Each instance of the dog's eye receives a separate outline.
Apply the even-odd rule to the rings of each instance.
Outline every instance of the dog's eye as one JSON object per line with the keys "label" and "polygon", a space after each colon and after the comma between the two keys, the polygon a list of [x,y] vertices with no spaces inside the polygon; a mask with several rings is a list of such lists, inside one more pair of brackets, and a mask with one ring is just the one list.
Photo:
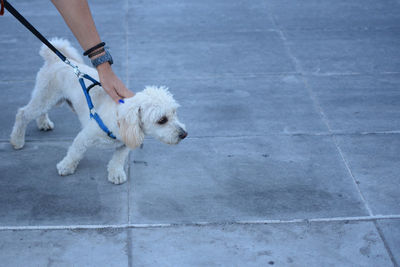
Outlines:
{"label": "dog's eye", "polygon": [[161,125],[164,124],[168,122],[168,118],[165,116],[161,118],[157,123]]}

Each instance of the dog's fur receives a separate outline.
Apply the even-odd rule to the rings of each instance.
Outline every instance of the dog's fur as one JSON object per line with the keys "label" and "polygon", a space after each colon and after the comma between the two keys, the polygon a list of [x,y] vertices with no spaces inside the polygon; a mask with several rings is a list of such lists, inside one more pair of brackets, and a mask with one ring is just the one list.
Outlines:
{"label": "dog's fur", "polygon": [[[35,86],[29,103],[18,110],[10,141],[15,149],[21,149],[25,142],[25,131],[29,122],[35,119],[40,130],[51,130],[54,126],[47,113],[52,107],[64,101],[68,103],[78,116],[83,129],[77,135],[63,160],[57,164],[58,174],[67,175],[74,173],[85,151],[92,146],[116,147],[115,152],[108,164],[108,180],[115,184],[124,183],[127,179],[124,170],[124,165],[130,150],[141,145],[145,135],[150,135],[167,144],[176,144],[187,135],[185,127],[177,118],[176,110],[179,106],[165,87],[146,87],[142,92],[138,92],[134,97],[126,99],[124,104],[117,104],[98,86],[94,87],[90,93],[97,112],[101,117],[106,126],[113,132],[117,139],[112,139],[103,132],[94,120],[89,119],[88,108],[84,94],[77,78],[72,69],[64,63],[50,50],[46,46],[42,46],[40,54],[45,60],[44,65],[37,74]],[[53,38],[52,43],[56,47],[84,72],[98,80],[98,75],[96,70],[84,64],[83,59],[67,40]]]}

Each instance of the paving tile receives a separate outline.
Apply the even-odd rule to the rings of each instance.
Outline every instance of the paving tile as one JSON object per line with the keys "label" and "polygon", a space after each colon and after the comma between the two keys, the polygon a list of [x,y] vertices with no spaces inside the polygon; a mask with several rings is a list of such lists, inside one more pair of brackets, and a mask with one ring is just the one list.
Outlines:
{"label": "paving tile", "polygon": [[71,231],[63,230],[48,231],[45,230],[41,231],[0,231],[0,259],[3,266],[105,266],[128,266],[128,258],[126,248],[126,232],[121,230],[75,230]]}
{"label": "paving tile", "polygon": [[0,157],[2,161],[0,168],[0,225],[4,226],[17,225],[21,226],[28,225],[63,225],[110,224],[127,223],[127,185],[115,186],[107,181],[107,174],[106,165],[111,155],[111,150],[89,150],[80,164],[75,174],[67,177],[61,177],[57,174],[56,165],[65,155],[70,143],[63,142],[51,143],[35,143],[27,143],[22,150],[16,151],[7,143],[0,143]]}
{"label": "paving tile", "polygon": [[190,138],[175,147],[160,144],[158,141],[146,140],[143,150],[135,150],[130,165],[132,191],[130,209],[132,223],[166,223],[215,221],[220,222],[236,220],[285,219],[367,215],[354,184],[329,137],[323,136],[292,136],[272,135],[264,137],[240,138]]}
{"label": "paving tile", "polygon": [[[34,84],[34,80],[27,82],[0,82],[0,89],[6,96],[0,107],[0,121],[2,124],[0,131],[0,138],[4,140],[8,140],[14,124],[16,115],[18,108],[25,106],[29,101]],[[59,107],[54,107],[49,113],[49,118],[53,121],[55,126],[53,130],[45,132],[43,131],[39,131],[34,120],[28,125],[26,133],[26,140],[48,140],[73,139],[80,132],[80,124],[76,115],[65,105],[65,104]]]}
{"label": "paving tile", "polygon": [[376,132],[400,130],[400,113],[399,109],[400,101],[400,92],[398,89],[400,86],[400,74],[392,75],[372,75],[366,76],[362,75],[350,76],[335,76],[321,77],[311,76],[307,77],[308,84],[315,94],[329,122],[331,129],[335,132]]}
{"label": "paving tile", "polygon": [[387,244],[389,247],[397,264],[399,264],[400,262],[400,249],[399,245],[400,243],[400,220],[381,220],[377,222],[379,226],[382,231]]}
{"label": "paving tile", "polygon": [[[28,32],[24,34],[12,36],[10,35],[0,35],[0,46],[8,53],[0,53],[0,77],[0,81],[19,81],[34,80],[37,73],[43,64],[43,60],[39,54],[39,50],[42,44],[36,37]],[[126,70],[127,60],[125,54],[126,41],[120,42],[124,39],[123,35],[105,34],[103,36],[107,43],[112,48],[112,55],[114,59],[114,63],[113,68],[116,74],[124,81],[126,81]],[[69,35],[59,35],[56,37],[64,38],[70,41],[72,45],[80,51],[82,50],[76,40]],[[86,57],[86,64],[90,63]]]}
{"label": "paving tile", "polygon": [[274,17],[279,26],[284,29],[323,29],[327,30],[332,29],[365,29],[398,27],[400,20],[400,7],[396,1],[386,0],[381,1],[369,0],[352,0],[354,1],[338,0],[333,3],[328,0],[306,0],[299,2],[295,2],[288,0],[273,0],[267,2]]}
{"label": "paving tile", "polygon": [[150,1],[133,1],[128,13],[129,31],[133,33],[140,38],[149,37],[171,35],[181,32],[193,32],[197,33],[206,32],[212,32],[216,33],[223,32],[252,31],[266,31],[274,28],[271,20],[268,15],[265,1],[249,1],[200,1],[157,1],[157,3]]}
{"label": "paving tile", "polygon": [[146,85],[167,85],[180,105],[179,114],[180,120],[185,123],[191,136],[227,136],[250,135],[261,135],[269,133],[295,133],[300,132],[315,133],[328,132],[327,128],[316,111],[300,77],[291,75],[273,76],[261,78],[219,78],[206,80],[164,79],[150,78],[144,81],[135,79],[130,81],[131,89],[138,92]]}
{"label": "paving tile", "polygon": [[132,252],[133,266],[270,266],[393,266],[380,238],[372,222],[359,222],[357,223],[326,223],[270,225],[235,225],[196,227],[194,226],[170,228],[146,229],[132,229]]}
{"label": "paving tile", "polygon": [[340,146],[356,180],[359,182],[359,186],[373,213],[377,215],[388,214],[400,214],[400,197],[399,193],[400,187],[400,158],[398,153],[400,145],[400,140],[398,135],[386,134],[384,135],[338,136],[339,146]]}
{"label": "paving tile", "polygon": [[288,31],[285,33],[291,53],[296,57],[303,72],[308,73],[324,74],[339,73],[372,73],[399,72],[400,68],[400,55],[397,49],[400,45],[399,30],[398,28],[387,30],[354,31],[348,30],[327,31],[321,30],[310,30]]}
{"label": "paving tile", "polygon": [[181,33],[171,34],[163,37],[144,40],[140,40],[140,36],[130,35],[128,40],[130,50],[133,51],[129,56],[129,69],[131,77],[183,78],[210,77],[217,77],[223,75],[233,77],[242,74],[247,74],[258,75],[256,74],[291,72],[295,71],[292,62],[286,53],[282,41],[277,32],[248,32],[226,33],[223,32],[219,34],[207,33],[200,34],[194,33]]}

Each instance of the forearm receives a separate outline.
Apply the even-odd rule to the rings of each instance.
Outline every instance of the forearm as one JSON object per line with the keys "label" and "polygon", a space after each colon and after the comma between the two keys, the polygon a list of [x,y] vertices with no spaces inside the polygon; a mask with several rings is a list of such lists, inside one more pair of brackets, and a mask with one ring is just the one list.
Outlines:
{"label": "forearm", "polygon": [[[85,51],[95,46],[101,42],[99,35],[95,26],[87,0],[51,0],[58,10],[71,30],[83,49]],[[107,62],[106,62],[97,66],[97,70],[99,74],[100,81],[104,89],[114,100],[117,104],[120,98],[132,97],[134,94],[129,90],[125,86],[112,70],[111,65]],[[102,56],[106,52],[104,51],[101,53],[93,56],[89,55],[91,59]]]}
{"label": "forearm", "polygon": [[101,42],[99,35],[95,26],[87,0],[51,0],[62,16],[83,49],[86,50]]}

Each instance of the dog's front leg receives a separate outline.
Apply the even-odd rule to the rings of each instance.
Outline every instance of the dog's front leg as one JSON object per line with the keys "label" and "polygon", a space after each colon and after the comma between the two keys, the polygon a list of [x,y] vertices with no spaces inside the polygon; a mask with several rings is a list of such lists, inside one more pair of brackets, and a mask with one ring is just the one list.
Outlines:
{"label": "dog's front leg", "polygon": [[120,184],[124,183],[127,179],[127,177],[124,170],[124,167],[126,159],[129,154],[130,149],[124,145],[122,146],[117,148],[108,164],[108,180],[112,183],[116,184]]}
{"label": "dog's front leg", "polygon": [[59,175],[65,176],[74,173],[80,160],[82,159],[84,154],[88,147],[92,146],[92,138],[89,134],[90,130],[89,132],[86,127],[77,135],[72,144],[69,148],[67,154],[62,161],[57,164],[57,168]]}

